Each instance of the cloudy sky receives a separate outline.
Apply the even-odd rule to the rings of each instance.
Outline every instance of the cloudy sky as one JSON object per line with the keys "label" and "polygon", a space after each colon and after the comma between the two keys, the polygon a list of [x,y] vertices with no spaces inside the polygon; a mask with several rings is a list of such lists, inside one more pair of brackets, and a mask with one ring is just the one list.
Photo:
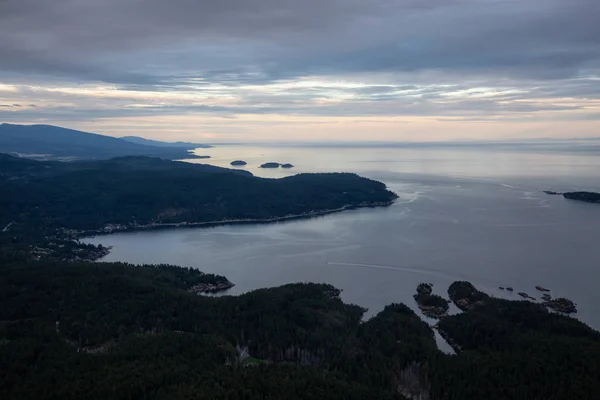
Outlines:
{"label": "cloudy sky", "polygon": [[600,136],[600,0],[131,0],[0,0],[0,122],[53,124],[118,136],[133,134],[158,139],[220,141],[281,140],[433,140]]}

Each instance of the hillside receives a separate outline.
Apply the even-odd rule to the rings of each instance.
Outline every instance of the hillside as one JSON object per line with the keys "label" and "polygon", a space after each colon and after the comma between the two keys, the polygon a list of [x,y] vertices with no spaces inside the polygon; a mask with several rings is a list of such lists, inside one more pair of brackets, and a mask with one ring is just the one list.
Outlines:
{"label": "hillside", "polygon": [[149,156],[170,159],[199,158],[188,151],[196,147],[174,147],[152,146],[130,142],[122,139],[48,125],[26,125],[0,124],[0,153],[5,153],[43,160],[68,160],[91,159],[105,159],[123,156]]}
{"label": "hillside", "polygon": [[416,398],[427,400],[501,399],[532,400],[594,399],[600,390],[600,334],[575,319],[546,312],[542,306],[524,301],[490,300],[484,307],[441,319],[440,328],[462,350],[455,356],[438,351],[432,329],[404,304],[390,304],[368,321],[362,322],[363,308],[341,302],[339,289],[327,284],[291,284],[276,288],[262,289],[239,296],[210,297],[195,295],[188,290],[197,282],[215,282],[226,278],[175,266],[135,266],[117,263],[60,263],[46,262],[0,264],[0,371],[0,399],[179,399],[202,398],[229,399],[369,399],[378,400]]}

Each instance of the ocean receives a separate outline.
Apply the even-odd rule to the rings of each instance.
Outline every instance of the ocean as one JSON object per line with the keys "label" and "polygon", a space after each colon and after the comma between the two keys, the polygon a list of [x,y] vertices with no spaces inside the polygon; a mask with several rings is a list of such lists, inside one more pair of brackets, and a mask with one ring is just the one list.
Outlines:
{"label": "ocean", "polygon": [[[399,144],[389,143],[353,144],[222,144],[210,149],[198,149],[197,154],[210,155],[211,159],[190,161],[228,167],[232,160],[244,160],[249,164],[243,168],[258,176],[272,178],[307,172],[352,172],[383,182],[400,197],[389,207],[356,209],[310,219],[251,225],[227,225],[205,228],[183,228],[113,234],[88,238],[87,242],[113,247],[104,260],[137,263],[166,263],[194,267],[206,272],[224,275],[236,285],[225,294],[235,295],[255,289],[295,282],[326,282],[342,289],[342,299],[368,308],[366,319],[391,303],[403,302],[418,311],[412,296],[419,282],[434,283],[434,293],[447,297],[447,286],[455,280],[468,280],[481,290],[498,297],[521,299],[516,293],[523,291],[539,299],[536,285],[549,288],[554,297],[566,297],[579,304],[576,317],[600,330],[600,315],[597,311],[600,300],[600,205],[584,203],[544,194],[543,190],[568,191],[579,190],[600,191],[600,140],[584,141],[533,141],[526,143]],[[270,161],[294,164],[292,169],[260,169],[259,165]],[[513,293],[500,290],[499,286],[515,288]]]}

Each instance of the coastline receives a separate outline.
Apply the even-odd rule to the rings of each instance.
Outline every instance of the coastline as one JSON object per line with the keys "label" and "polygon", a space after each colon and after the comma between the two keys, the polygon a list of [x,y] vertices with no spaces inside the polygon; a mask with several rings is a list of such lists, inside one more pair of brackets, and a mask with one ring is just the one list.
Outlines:
{"label": "coastline", "polygon": [[293,214],[279,217],[267,218],[239,219],[233,219],[213,221],[195,222],[191,222],[187,221],[175,223],[161,223],[142,225],[127,225],[123,226],[117,225],[113,226],[111,225],[101,229],[78,232],[76,236],[80,239],[84,238],[88,238],[100,235],[107,235],[115,233],[132,232],[187,227],[212,227],[226,225],[257,224],[266,224],[276,222],[303,219],[308,219],[354,209],[384,207],[391,206],[396,201],[397,197],[389,201],[381,202],[364,203],[355,205],[348,205],[335,209],[321,210],[298,214]]}
{"label": "coastline", "polygon": [[[101,235],[109,235],[114,233],[133,232],[178,228],[211,227],[226,225],[259,224],[265,224],[277,222],[314,218],[344,211],[355,209],[366,208],[387,207],[393,205],[399,196],[395,196],[391,201],[365,203],[354,205],[348,205],[335,209],[322,210],[271,218],[239,219],[199,222],[188,222],[151,224],[147,225],[123,226],[111,226],[96,230],[89,230],[75,233],[76,239],[82,239],[89,238]],[[89,261],[98,261],[110,253],[111,247],[103,247],[103,252]]]}
{"label": "coastline", "polygon": [[[212,227],[226,225],[253,224],[265,224],[277,222],[313,218],[354,209],[366,208],[387,207],[393,205],[398,198],[395,194],[391,200],[383,202],[371,202],[352,205],[348,205],[335,209],[330,209],[314,211],[306,213],[288,215],[279,217],[270,218],[238,219],[198,222],[190,222],[186,221],[177,223],[167,223],[129,226],[110,225],[102,229],[79,232],[75,233],[77,239],[88,238],[101,235],[107,235],[115,233],[132,232],[177,228]],[[225,291],[236,285],[228,280],[217,284],[198,284],[187,290],[198,295],[207,295]],[[112,247],[99,244],[97,247],[99,252],[88,261],[98,261],[110,254]]]}

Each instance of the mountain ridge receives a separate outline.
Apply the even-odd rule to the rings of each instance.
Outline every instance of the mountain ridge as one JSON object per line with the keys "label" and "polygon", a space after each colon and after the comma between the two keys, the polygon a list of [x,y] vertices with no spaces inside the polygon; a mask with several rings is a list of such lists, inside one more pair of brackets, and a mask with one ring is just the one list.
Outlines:
{"label": "mountain ridge", "polygon": [[209,158],[205,156],[197,156],[189,152],[193,148],[154,146],[132,143],[124,139],[103,135],[50,125],[23,125],[3,123],[0,126],[0,152],[12,154],[21,157],[42,160],[61,160],[66,161],[90,159],[108,159],[123,156],[148,156],[166,159]]}

